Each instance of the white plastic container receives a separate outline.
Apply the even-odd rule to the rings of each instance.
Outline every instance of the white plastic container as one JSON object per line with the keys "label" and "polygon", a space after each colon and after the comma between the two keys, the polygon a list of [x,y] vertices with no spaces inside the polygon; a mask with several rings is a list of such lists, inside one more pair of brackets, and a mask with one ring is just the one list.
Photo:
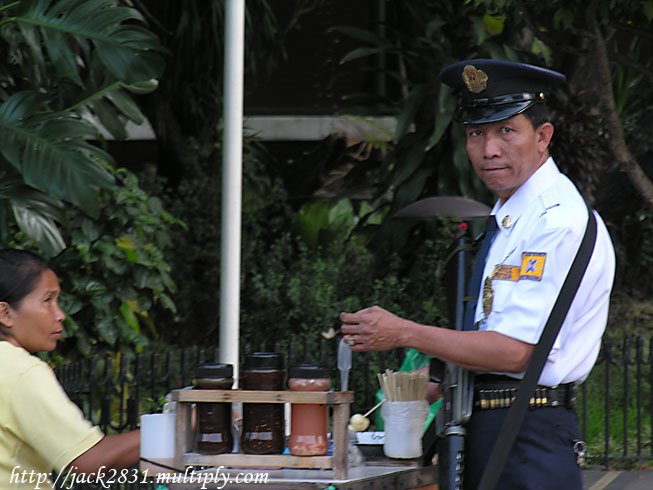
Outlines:
{"label": "white plastic container", "polygon": [[385,432],[383,451],[386,457],[401,459],[411,459],[420,457],[423,453],[422,440],[425,422],[428,412],[428,405],[425,399],[416,401],[386,401],[380,409],[384,420]]}
{"label": "white plastic container", "polygon": [[141,416],[140,449],[140,454],[141,458],[149,459],[156,458],[170,458],[174,457],[175,441],[175,413],[151,414],[146,414]]}

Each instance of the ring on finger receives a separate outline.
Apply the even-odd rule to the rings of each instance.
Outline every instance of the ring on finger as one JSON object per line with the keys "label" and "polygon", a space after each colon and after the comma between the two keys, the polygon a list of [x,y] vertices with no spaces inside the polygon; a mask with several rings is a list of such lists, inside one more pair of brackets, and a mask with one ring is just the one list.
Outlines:
{"label": "ring on finger", "polygon": [[353,336],[354,335],[349,335],[347,339],[346,338],[346,343],[350,346],[356,345],[355,344],[355,340]]}

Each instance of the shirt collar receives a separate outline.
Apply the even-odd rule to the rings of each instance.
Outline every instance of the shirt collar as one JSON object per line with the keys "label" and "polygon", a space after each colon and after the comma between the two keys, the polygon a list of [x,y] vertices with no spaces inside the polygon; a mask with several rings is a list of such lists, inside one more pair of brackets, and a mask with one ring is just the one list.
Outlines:
{"label": "shirt collar", "polygon": [[492,211],[496,218],[499,229],[503,232],[509,232],[522,214],[538,197],[552,185],[558,177],[560,173],[552,157],[549,157],[524,184],[522,184],[506,202],[502,205],[498,199],[495,204]]}

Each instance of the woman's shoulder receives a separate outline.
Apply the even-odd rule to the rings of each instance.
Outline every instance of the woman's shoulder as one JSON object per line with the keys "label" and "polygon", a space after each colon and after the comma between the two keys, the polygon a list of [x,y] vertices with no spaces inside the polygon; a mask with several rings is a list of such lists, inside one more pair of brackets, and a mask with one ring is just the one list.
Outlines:
{"label": "woman's shoulder", "polygon": [[38,357],[31,354],[25,350],[3,340],[0,344],[0,365],[2,365],[0,372],[10,375],[12,378],[17,379],[29,372],[35,370],[42,370],[51,371],[48,365]]}

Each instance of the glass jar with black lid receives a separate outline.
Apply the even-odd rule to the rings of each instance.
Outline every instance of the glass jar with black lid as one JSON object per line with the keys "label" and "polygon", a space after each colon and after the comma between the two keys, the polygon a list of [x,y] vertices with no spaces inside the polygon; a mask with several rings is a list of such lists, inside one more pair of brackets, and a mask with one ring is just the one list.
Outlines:
{"label": "glass jar with black lid", "polygon": [[[196,450],[202,454],[217,454],[230,453],[233,448],[232,419],[231,403],[225,402],[214,403],[210,402],[202,402],[197,404],[198,422],[196,432]],[[194,389],[228,390],[232,388],[233,382],[233,366],[229,364],[211,364],[207,363],[196,367],[195,374]]]}
{"label": "glass jar with black lid", "polygon": [[[243,403],[243,430],[241,440],[241,450],[248,454],[281,454],[284,449],[284,403]],[[241,386],[243,390],[274,391],[284,390],[285,378],[284,360],[281,354],[273,352],[256,352],[246,355],[241,373]]]}

